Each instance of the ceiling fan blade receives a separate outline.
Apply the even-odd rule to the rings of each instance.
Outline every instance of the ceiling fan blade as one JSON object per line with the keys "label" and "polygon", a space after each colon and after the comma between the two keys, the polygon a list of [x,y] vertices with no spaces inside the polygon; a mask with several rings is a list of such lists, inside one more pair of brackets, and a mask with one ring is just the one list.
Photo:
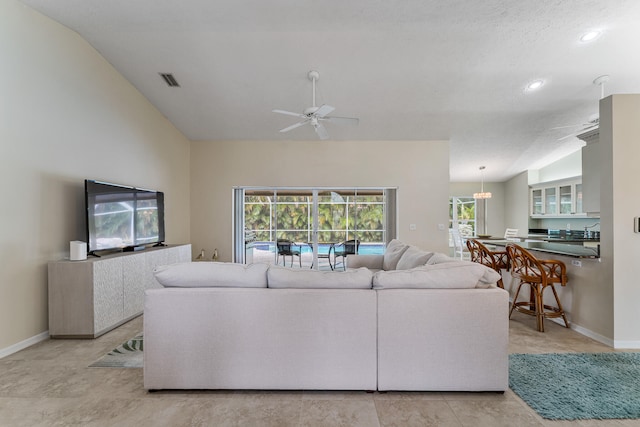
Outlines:
{"label": "ceiling fan blade", "polygon": [[550,130],[554,130],[570,128],[574,128],[579,127],[581,126],[586,128],[587,127],[597,126],[598,124],[598,122],[589,122],[585,123],[579,124],[564,126],[562,126],[550,128]]}
{"label": "ceiling fan blade", "polygon": [[320,139],[323,140],[329,139],[329,135],[325,127],[321,124],[317,124],[314,128]]}
{"label": "ceiling fan blade", "polygon": [[309,120],[309,119],[303,121],[290,126],[282,129],[278,132],[283,132],[281,133],[287,132],[293,129],[297,128],[306,124]]}
{"label": "ceiling fan blade", "polygon": [[291,112],[288,111],[275,109],[276,110],[272,110],[272,112],[280,114],[288,115],[297,117],[302,118],[306,118],[306,116],[304,114]]}
{"label": "ceiling fan blade", "polygon": [[325,116],[335,110],[335,107],[333,107],[329,105],[324,104],[318,108],[313,114],[317,117],[321,118]]}
{"label": "ceiling fan blade", "polygon": [[571,125],[555,127],[550,128],[550,130],[554,130],[570,128],[574,128],[585,125],[583,124],[573,124],[575,125]]}
{"label": "ceiling fan blade", "polygon": [[557,141],[562,141],[569,138],[574,137],[577,135],[575,134],[571,134],[567,135],[563,137],[557,139]]}
{"label": "ceiling fan blade", "polygon": [[321,120],[325,120],[332,123],[335,123],[351,125],[358,125],[359,123],[359,119],[357,118],[343,117],[330,116],[326,116],[322,118],[321,119]]}

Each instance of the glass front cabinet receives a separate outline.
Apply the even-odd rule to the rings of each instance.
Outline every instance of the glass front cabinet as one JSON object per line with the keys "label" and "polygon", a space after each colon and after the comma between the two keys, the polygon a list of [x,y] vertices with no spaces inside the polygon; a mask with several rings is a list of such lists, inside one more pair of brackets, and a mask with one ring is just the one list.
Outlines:
{"label": "glass front cabinet", "polygon": [[574,179],[536,184],[530,187],[530,207],[531,217],[537,218],[544,217],[564,217],[569,216],[584,215],[582,204],[582,185],[580,177]]}

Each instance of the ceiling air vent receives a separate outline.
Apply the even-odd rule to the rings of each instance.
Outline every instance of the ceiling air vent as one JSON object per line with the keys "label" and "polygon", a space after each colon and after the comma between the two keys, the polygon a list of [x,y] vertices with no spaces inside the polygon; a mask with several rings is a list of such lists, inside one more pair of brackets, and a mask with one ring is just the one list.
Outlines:
{"label": "ceiling air vent", "polygon": [[180,87],[180,86],[174,76],[170,73],[159,73],[160,75],[169,87]]}

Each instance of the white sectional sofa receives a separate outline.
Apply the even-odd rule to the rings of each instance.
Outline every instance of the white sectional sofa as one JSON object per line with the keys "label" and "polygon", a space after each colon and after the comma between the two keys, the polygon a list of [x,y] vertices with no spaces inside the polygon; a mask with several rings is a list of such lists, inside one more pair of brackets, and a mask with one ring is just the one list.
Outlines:
{"label": "white sectional sofa", "polygon": [[[157,269],[156,277],[166,288],[146,290],[144,320],[144,388],[149,389],[253,389],[503,391],[508,388],[508,293],[496,286],[497,273],[478,264],[454,260],[441,254],[426,256],[428,264],[401,270],[375,270],[373,258],[378,258],[387,267],[409,266],[399,262],[402,254],[393,259],[395,241],[390,244],[387,257],[349,257],[347,272],[325,272],[292,269],[264,264],[247,265],[204,262],[178,264]],[[364,267],[353,268],[357,262],[371,263],[372,269]]]}

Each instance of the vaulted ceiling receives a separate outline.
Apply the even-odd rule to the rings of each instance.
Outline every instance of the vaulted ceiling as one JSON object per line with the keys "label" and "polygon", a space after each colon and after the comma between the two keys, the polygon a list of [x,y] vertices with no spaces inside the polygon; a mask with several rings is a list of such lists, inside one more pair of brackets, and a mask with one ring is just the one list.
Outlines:
{"label": "vaulted ceiling", "polygon": [[[527,169],[538,168],[580,148],[581,142],[574,137],[557,140],[581,128],[552,128],[584,123],[596,116],[601,93],[640,93],[640,2],[636,0],[373,0],[108,0],[20,0],[80,34],[191,140],[313,140],[322,145],[310,125],[282,133],[278,130],[295,123],[297,118],[273,113],[273,109],[301,112],[311,105],[311,83],[306,74],[311,70],[318,70],[317,103],[337,107],[332,115],[360,118],[359,126],[326,125],[331,140],[451,140],[450,169],[451,181],[479,181],[479,166],[484,164],[486,181],[503,181]],[[172,73],[181,87],[169,87],[158,73]],[[592,42],[581,42],[580,37],[596,29],[601,34]],[[601,75],[611,76],[604,88],[592,82]],[[528,90],[526,86],[537,79],[544,83],[538,90]]]}

